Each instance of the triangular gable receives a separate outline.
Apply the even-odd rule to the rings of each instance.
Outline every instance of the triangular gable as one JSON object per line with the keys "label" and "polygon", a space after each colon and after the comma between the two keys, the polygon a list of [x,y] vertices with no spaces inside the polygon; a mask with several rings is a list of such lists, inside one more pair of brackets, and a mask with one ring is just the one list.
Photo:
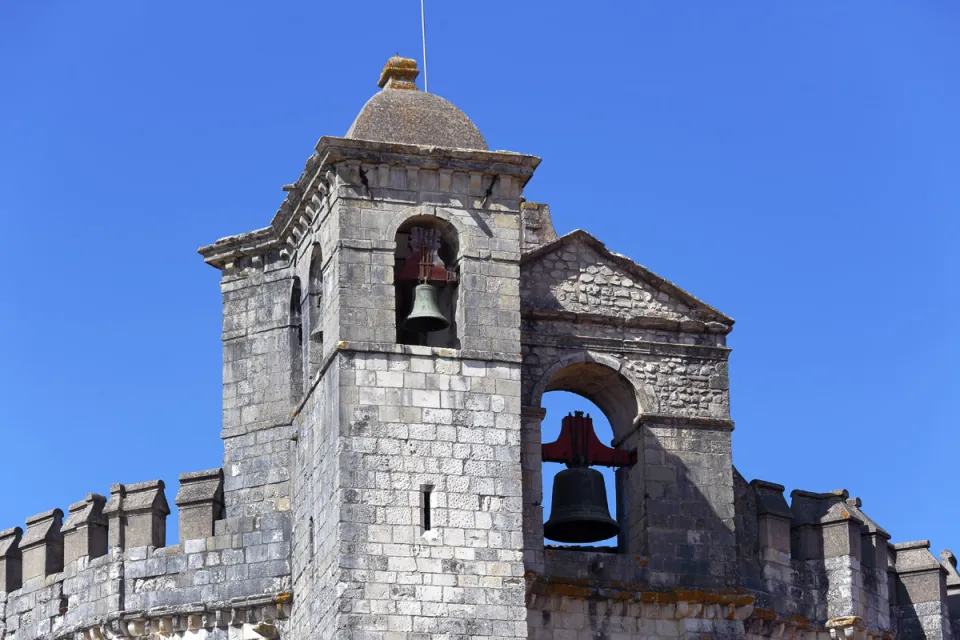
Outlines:
{"label": "triangular gable", "polygon": [[652,318],[681,323],[718,323],[729,328],[734,320],[625,256],[612,252],[599,240],[582,230],[576,230],[523,255],[521,259],[521,305],[527,310],[561,311],[611,317],[627,320],[638,318]]}

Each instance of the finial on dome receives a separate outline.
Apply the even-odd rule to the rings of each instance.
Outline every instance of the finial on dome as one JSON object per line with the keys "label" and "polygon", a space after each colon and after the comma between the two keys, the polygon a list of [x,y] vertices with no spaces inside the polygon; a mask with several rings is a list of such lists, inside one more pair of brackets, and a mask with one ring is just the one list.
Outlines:
{"label": "finial on dome", "polygon": [[419,73],[416,60],[402,57],[398,54],[388,59],[388,60],[382,71],[377,85],[382,88],[418,90],[415,81]]}

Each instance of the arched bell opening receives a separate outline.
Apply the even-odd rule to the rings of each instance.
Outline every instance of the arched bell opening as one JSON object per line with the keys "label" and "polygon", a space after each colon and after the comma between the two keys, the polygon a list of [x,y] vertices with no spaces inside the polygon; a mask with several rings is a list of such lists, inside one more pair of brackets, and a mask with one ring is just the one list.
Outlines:
{"label": "arched bell opening", "polygon": [[291,369],[290,376],[290,395],[292,404],[296,405],[302,399],[304,391],[304,347],[302,313],[302,295],[300,279],[295,276],[291,292],[288,323],[289,360]]}
{"label": "arched bell opening", "polygon": [[459,243],[456,229],[449,223],[434,216],[414,216],[405,221],[399,228],[395,238],[395,281],[397,342],[403,344],[455,348],[460,347],[457,330],[457,317],[459,270]]}
{"label": "arched bell opening", "polygon": [[[620,370],[614,358],[583,352],[549,368],[531,391],[531,404],[526,412],[525,441],[535,438],[540,441],[536,456],[524,455],[524,466],[530,479],[537,479],[536,485],[525,490],[525,511],[531,518],[544,514],[525,539],[532,545],[545,538],[545,544],[561,546],[589,544],[595,548],[613,546],[621,553],[640,553],[645,547],[645,503],[642,432],[637,427],[640,409],[634,385]],[[571,482],[565,482],[559,496],[566,499],[566,514],[577,513],[577,505],[603,506],[616,521],[618,531],[603,538],[590,534],[590,542],[557,540],[554,533],[559,529],[550,521],[557,513],[557,473],[569,462],[580,462],[572,466],[591,467],[596,473],[579,472],[565,475],[579,478]],[[603,478],[606,500],[593,498],[594,493],[584,485],[596,482],[597,475]],[[604,514],[586,509],[598,514],[590,526],[594,532],[604,532]],[[588,466],[576,459],[585,453],[590,460]],[[585,415],[578,417],[576,411],[582,411]],[[556,468],[551,462],[562,462]],[[545,416],[537,412],[545,409]],[[587,412],[592,420],[585,420]]]}
{"label": "arched bell opening", "polygon": [[[571,506],[583,514],[585,509],[601,520],[605,517],[615,521],[617,510],[617,486],[614,468],[601,466],[588,467],[595,477],[580,478],[575,472],[566,482],[563,475],[557,480],[558,473],[568,475],[568,465],[561,462],[542,461],[543,523],[557,522],[558,517],[569,520]],[[542,443],[556,442],[561,434],[562,417],[582,413],[591,418],[594,432],[602,444],[609,445],[613,440],[613,431],[608,421],[599,407],[582,396],[570,392],[556,391],[544,394],[540,405],[546,410],[547,418],[541,426]],[[550,528],[545,526],[544,545],[603,547],[618,548],[619,531],[611,536],[588,542],[578,542],[570,540],[556,540],[549,538]],[[591,482],[595,482],[598,473],[603,486],[603,503],[590,494],[595,487],[586,486]],[[580,503],[572,505],[564,501],[559,494],[554,502],[554,490],[567,493],[568,498],[577,495],[584,499]],[[590,528],[610,527],[609,523],[595,522]],[[566,514],[554,513],[554,506],[567,510]],[[569,529],[572,525],[568,522],[560,527]]]}
{"label": "arched bell opening", "polygon": [[319,244],[315,244],[312,249],[308,275],[308,284],[306,304],[306,314],[308,338],[307,342],[309,379],[312,379],[316,374],[321,363],[323,352],[323,316],[322,312],[323,300],[322,256]]}

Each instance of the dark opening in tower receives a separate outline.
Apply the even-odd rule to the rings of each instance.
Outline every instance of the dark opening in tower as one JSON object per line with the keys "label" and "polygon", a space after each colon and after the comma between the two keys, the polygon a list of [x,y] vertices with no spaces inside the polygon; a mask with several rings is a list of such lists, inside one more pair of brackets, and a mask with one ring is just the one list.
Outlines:
{"label": "dark opening in tower", "polygon": [[[593,466],[585,459],[583,465],[544,461],[542,466],[543,512],[545,524],[545,545],[608,547],[611,552],[618,547],[617,498],[617,482],[614,468],[607,466]],[[560,437],[564,416],[581,414],[591,419],[593,430],[600,442],[607,446],[613,439],[613,431],[603,412],[590,401],[575,393],[557,391],[544,394],[541,405],[547,410],[547,417],[541,426],[542,443],[556,442]]]}
{"label": "dark opening in tower", "polygon": [[322,256],[319,244],[315,244],[312,250],[309,271],[307,302],[308,311],[306,317],[308,325],[309,337],[308,345],[309,377],[311,382],[319,369],[323,354],[323,293]]}
{"label": "dark opening in tower", "polygon": [[290,375],[290,394],[292,405],[298,403],[303,396],[304,390],[304,345],[301,307],[302,303],[301,287],[299,278],[294,278],[290,301],[288,328]]}
{"label": "dark opening in tower", "polygon": [[418,216],[405,221],[396,234],[395,265],[395,280],[397,343],[402,344],[459,348],[457,317],[459,270],[459,244],[456,230],[447,221],[431,216]]}

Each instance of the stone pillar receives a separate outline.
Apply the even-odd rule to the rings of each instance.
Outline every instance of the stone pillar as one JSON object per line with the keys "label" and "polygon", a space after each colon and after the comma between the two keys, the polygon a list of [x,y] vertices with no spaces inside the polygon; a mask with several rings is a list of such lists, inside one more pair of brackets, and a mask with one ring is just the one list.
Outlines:
{"label": "stone pillar", "polygon": [[166,532],[166,517],[170,512],[164,493],[164,484],[162,480],[156,480],[126,485],[126,495],[123,503],[126,523],[125,541],[128,549],[144,546],[161,547],[165,546]]}
{"label": "stone pillar", "polygon": [[930,544],[928,540],[893,544],[896,575],[896,595],[900,626],[898,636],[904,638],[951,639],[950,623],[946,616],[947,610],[946,573],[939,562],[929,551]]}
{"label": "stone pillar", "polygon": [[170,512],[164,493],[164,484],[162,479],[127,485],[116,484],[111,486],[111,496],[103,511],[109,517],[109,539],[111,548],[122,549],[129,549],[146,546],[161,547],[165,546],[166,530],[166,517]]}
{"label": "stone pillar", "polygon": [[523,509],[524,564],[526,570],[542,573],[544,568],[544,535],[542,475],[542,441],[541,430],[546,411],[539,407],[521,407],[521,461]]}
{"label": "stone pillar", "polygon": [[22,581],[22,568],[20,544],[23,532],[20,526],[0,531],[0,593],[7,593],[20,588]]}
{"label": "stone pillar", "polygon": [[551,219],[549,205],[531,202],[521,202],[521,250],[526,252],[553,241],[558,238]]}
{"label": "stone pillar", "polygon": [[36,577],[43,577],[62,571],[64,558],[63,551],[63,541],[61,530],[63,511],[57,508],[31,517],[26,520],[27,528],[20,545],[22,556],[23,580],[26,581]]}
{"label": "stone pillar", "polygon": [[792,559],[802,561],[802,566],[815,585],[815,576],[825,576],[825,609],[810,612],[814,618],[837,619],[863,616],[863,590],[860,560],[861,552],[861,527],[863,522],[852,513],[846,502],[849,495],[845,489],[827,493],[817,493],[795,490],[791,493],[793,517],[791,535]]}
{"label": "stone pillar", "polygon": [[110,488],[110,497],[103,510],[103,514],[108,518],[108,543],[110,549],[121,550],[125,549],[125,539],[126,519],[123,513],[123,502],[125,495],[125,486],[116,482]]}
{"label": "stone pillar", "polygon": [[106,554],[108,546],[107,518],[103,512],[106,501],[106,497],[93,493],[89,493],[84,500],[70,505],[66,522],[62,530],[64,541],[64,566],[82,557],[96,558]]}
{"label": "stone pillar", "polygon": [[750,482],[756,498],[759,547],[759,552],[764,586],[774,599],[774,609],[780,611],[787,610],[787,604],[790,599],[789,588],[792,582],[793,573],[790,560],[791,546],[791,529],[792,513],[783,495],[784,486],[756,479]]}
{"label": "stone pillar", "polygon": [[954,638],[960,638],[960,575],[957,568],[958,563],[955,555],[949,550],[943,550],[940,555],[941,565],[946,573],[946,581],[947,607],[953,628]]}
{"label": "stone pillar", "polygon": [[[620,553],[631,554],[644,554],[646,550],[646,501],[647,493],[645,473],[645,455],[642,429],[638,428],[633,430],[621,440],[615,440],[612,444],[619,450],[640,452],[637,464],[617,468],[615,472],[617,509],[616,518],[621,528],[618,540]],[[655,456],[661,452],[654,452],[651,456]]]}
{"label": "stone pillar", "polygon": [[862,618],[869,629],[891,630],[888,578],[888,551],[890,535],[861,510],[862,502],[859,498],[847,499],[848,507],[853,515],[863,523],[861,530],[861,569],[864,600]]}
{"label": "stone pillar", "polygon": [[214,522],[223,518],[224,503],[223,498],[223,473],[221,468],[188,473],[180,475],[180,488],[175,500],[179,510],[179,540],[182,544],[185,540],[202,539],[214,535]]}

